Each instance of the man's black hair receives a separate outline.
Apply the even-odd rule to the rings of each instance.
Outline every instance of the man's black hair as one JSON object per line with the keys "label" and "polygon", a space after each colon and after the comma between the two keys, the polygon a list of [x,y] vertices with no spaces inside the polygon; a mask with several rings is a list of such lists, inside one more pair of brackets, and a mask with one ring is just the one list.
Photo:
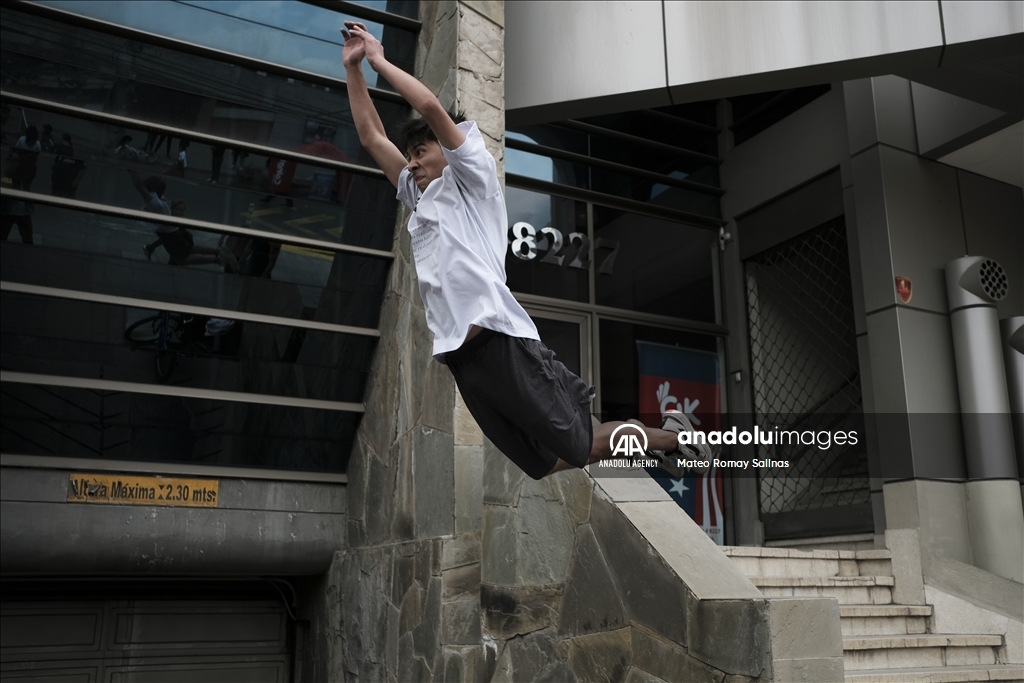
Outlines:
{"label": "man's black hair", "polygon": [[143,181],[143,184],[149,192],[155,192],[159,197],[163,196],[166,189],[166,184],[159,176],[150,176]]}
{"label": "man's black hair", "polygon": [[[401,127],[397,134],[397,145],[404,154],[413,147],[429,140],[437,142],[437,137],[423,118],[414,117]],[[466,120],[464,112],[460,111],[447,113],[454,123],[458,124]]]}

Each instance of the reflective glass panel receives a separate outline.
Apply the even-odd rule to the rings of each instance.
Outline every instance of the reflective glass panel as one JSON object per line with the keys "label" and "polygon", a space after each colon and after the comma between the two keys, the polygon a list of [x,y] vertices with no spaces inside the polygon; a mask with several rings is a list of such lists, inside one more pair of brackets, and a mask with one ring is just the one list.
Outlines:
{"label": "reflective glass panel", "polygon": [[[34,245],[19,242],[25,237],[14,230],[0,248],[0,267],[6,281],[198,306],[372,328],[376,328],[390,261],[339,252],[319,251],[259,238],[226,237],[193,229],[184,234],[160,235],[152,223],[92,214],[39,205],[23,210],[18,202],[11,210],[28,211]],[[173,254],[185,259],[170,263]],[[151,249],[151,260],[146,259],[146,247]]]}
{"label": "reflective glass panel", "polygon": [[331,472],[344,472],[361,413],[256,404],[196,398],[33,385],[3,382],[0,386],[4,401],[0,418],[0,451],[13,454],[159,462]]}
{"label": "reflective glass panel", "polygon": [[371,337],[337,334],[283,325],[273,325],[221,318],[4,292],[0,300],[0,313],[4,321],[0,344],[5,370],[39,374],[144,383],[164,382],[175,386],[345,402],[361,402],[375,340]]}
{"label": "reflective glass panel", "polygon": [[580,323],[542,317],[534,314],[532,317],[542,341],[549,349],[555,353],[557,360],[564,364],[570,371],[578,376],[583,377],[582,368],[580,330]]}
{"label": "reflective glass panel", "polygon": [[506,192],[506,202],[509,220],[508,247],[506,259],[507,284],[512,291],[584,302],[588,301],[588,272],[590,253],[585,203],[509,187]]}
{"label": "reflective glass panel", "polygon": [[[16,12],[5,10],[1,64],[5,74],[16,75],[4,87],[16,93],[327,159],[373,165],[358,141],[345,95],[223,64],[81,31],[68,36],[66,27]],[[77,198],[93,201],[117,201],[107,186],[124,184],[115,168],[135,167],[141,173],[166,175],[178,195],[191,195],[190,217],[229,222],[253,204],[261,211],[255,218],[261,229],[390,250],[397,206],[393,189],[386,180],[246,152],[240,148],[196,143],[151,132],[97,123],[73,116],[18,107],[2,126],[3,143],[12,145],[27,125],[50,126],[55,147],[66,134],[76,159],[88,169],[77,185]],[[404,116],[404,106],[377,102],[384,121],[395,124]],[[39,190],[54,158],[44,154],[35,187]],[[120,77],[126,61],[134,62],[135,80]],[[73,64],[74,55],[87,54],[88,71]],[[183,80],[179,74],[203,70],[203,78]],[[48,45],[73,43],[48,51]]]}
{"label": "reflective glass panel", "polygon": [[[342,38],[340,28],[346,20],[360,21],[383,43],[388,60],[407,71],[412,71],[415,54],[416,35],[412,32],[372,22],[307,3],[282,0],[262,0],[258,2],[239,0],[152,0],[145,2],[124,2],[120,0],[46,0],[40,4],[175,39],[298,69],[341,79],[345,79],[345,70],[341,63]],[[382,78],[378,84],[377,74],[364,62],[364,71],[368,84],[391,88]]]}
{"label": "reflective glass panel", "polygon": [[599,323],[601,382],[602,422],[612,420],[625,420],[639,416],[639,382],[637,340],[703,351],[717,352],[717,338],[668,329],[609,320],[601,318]]}
{"label": "reflective glass panel", "polygon": [[596,285],[596,303],[636,311],[716,323],[713,261],[717,256],[717,235],[710,230],[594,205],[594,261]]}

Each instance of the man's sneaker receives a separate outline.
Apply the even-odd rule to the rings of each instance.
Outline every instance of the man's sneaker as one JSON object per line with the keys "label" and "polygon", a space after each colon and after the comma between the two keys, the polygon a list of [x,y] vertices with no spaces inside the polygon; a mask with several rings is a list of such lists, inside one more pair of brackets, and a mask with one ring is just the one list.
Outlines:
{"label": "man's sneaker", "polygon": [[[649,449],[645,452],[648,458],[658,460],[660,468],[677,478],[682,478],[684,475],[684,468],[681,468],[676,465],[676,455],[667,455],[664,451]],[[641,421],[635,418],[630,418],[627,422],[638,426],[644,429],[645,425]]]}
{"label": "man's sneaker", "polygon": [[[676,451],[667,454],[674,462],[676,458],[705,461],[710,462],[714,457],[710,446],[703,442],[686,445],[677,445]],[[688,431],[692,434],[697,434],[690,421],[683,412],[670,411],[663,414],[662,429],[678,435],[684,431]],[[700,473],[706,472],[708,468],[689,468]]]}

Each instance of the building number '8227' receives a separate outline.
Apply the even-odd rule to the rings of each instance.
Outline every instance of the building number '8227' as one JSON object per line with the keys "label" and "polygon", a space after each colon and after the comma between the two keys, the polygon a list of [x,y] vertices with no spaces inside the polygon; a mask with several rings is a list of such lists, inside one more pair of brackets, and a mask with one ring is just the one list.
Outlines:
{"label": "building number '8227'", "polygon": [[[508,233],[509,250],[513,256],[522,261],[551,264],[557,266],[584,269],[589,268],[591,256],[591,246],[589,236],[580,232],[573,232],[565,236],[557,228],[545,227],[539,230],[527,222],[519,221],[510,227]],[[619,241],[599,237],[594,246],[594,258],[598,266],[598,273],[611,274],[619,247]]]}

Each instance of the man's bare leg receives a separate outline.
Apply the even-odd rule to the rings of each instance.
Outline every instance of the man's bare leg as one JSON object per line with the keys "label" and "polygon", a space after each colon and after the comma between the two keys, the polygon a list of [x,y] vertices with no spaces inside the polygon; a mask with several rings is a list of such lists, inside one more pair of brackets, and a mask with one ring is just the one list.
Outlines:
{"label": "man's bare leg", "polygon": [[[614,421],[594,425],[592,448],[587,465],[600,460],[613,458],[610,438],[615,429],[626,423],[621,421]],[[676,449],[678,443],[677,436],[674,432],[643,426],[643,430],[647,436],[649,449],[670,452]],[[560,458],[548,475],[574,467]]]}

